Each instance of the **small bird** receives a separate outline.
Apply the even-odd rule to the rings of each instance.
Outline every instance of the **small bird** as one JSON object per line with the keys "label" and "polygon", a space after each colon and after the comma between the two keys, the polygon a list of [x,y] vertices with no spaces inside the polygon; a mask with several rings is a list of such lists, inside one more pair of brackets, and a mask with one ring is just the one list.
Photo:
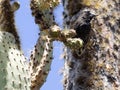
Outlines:
{"label": "small bird", "polygon": [[74,37],[77,38],[81,38],[84,42],[84,44],[87,43],[89,32],[90,34],[91,27],[91,23],[90,22],[96,15],[90,13],[90,11],[85,11],[81,12],[81,13],[77,20],[74,22],[73,27],[75,31],[76,29],[76,34],[78,34]]}

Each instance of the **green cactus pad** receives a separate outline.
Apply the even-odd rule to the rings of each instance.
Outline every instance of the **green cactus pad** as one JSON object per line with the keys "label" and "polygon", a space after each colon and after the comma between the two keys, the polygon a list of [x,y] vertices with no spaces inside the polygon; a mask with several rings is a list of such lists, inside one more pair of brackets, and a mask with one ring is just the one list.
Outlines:
{"label": "green cactus pad", "polygon": [[16,43],[15,39],[13,35],[7,32],[1,31],[0,32],[0,90],[30,90],[30,76],[27,63],[25,58],[23,54],[18,48],[16,45]]}

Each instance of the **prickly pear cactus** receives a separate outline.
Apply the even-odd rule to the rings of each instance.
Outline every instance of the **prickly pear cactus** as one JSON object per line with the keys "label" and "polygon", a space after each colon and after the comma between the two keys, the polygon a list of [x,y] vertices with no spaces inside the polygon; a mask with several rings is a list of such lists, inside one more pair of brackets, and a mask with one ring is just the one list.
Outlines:
{"label": "prickly pear cactus", "polygon": [[53,51],[52,42],[50,38],[46,35],[43,37],[43,35],[41,35],[40,38],[39,38],[37,43],[31,55],[30,67],[32,68],[30,68],[31,72],[31,79],[32,77],[31,84],[31,89],[34,90],[39,89],[43,84],[46,80],[46,78],[50,70],[51,60],[52,62],[53,56],[52,58]]}
{"label": "prickly pear cactus", "polygon": [[0,31],[0,89],[3,90],[30,90],[30,76],[27,63],[25,58],[23,54],[19,49],[17,45],[14,43],[16,43],[15,39],[13,35],[9,33],[4,31]]}
{"label": "prickly pear cactus", "polygon": [[48,32],[50,29],[50,27],[54,25],[53,9],[56,5],[57,7],[58,1],[56,0],[31,0],[31,4],[30,4],[33,16],[35,16],[35,22],[39,25],[41,29],[40,34],[40,36],[35,47],[35,48],[32,53],[34,53],[31,56],[30,62],[31,78],[32,78],[31,83],[31,89],[34,90],[38,89],[46,80],[46,78],[49,72],[52,59],[52,55],[53,51],[52,42],[51,38],[48,36]]}
{"label": "prickly pear cactus", "polygon": [[[40,38],[39,38],[34,50],[33,51],[31,55],[30,60],[29,68],[28,70],[28,65],[24,56],[22,53],[20,46],[19,36],[18,36],[14,23],[14,11],[18,9],[19,5],[18,3],[13,3],[11,7],[10,2],[9,0],[1,0],[0,3],[0,16],[1,14],[0,21],[0,57],[0,72],[2,73],[0,76],[0,84],[1,90],[8,89],[8,88],[12,90],[14,89],[15,90],[38,90],[45,81],[49,71],[52,58],[52,41],[49,37],[47,32],[49,28],[47,28],[47,29],[43,27],[43,31],[40,32]],[[42,22],[44,22],[43,25],[45,24],[47,19],[50,18],[48,14],[45,14],[41,17],[43,17],[45,21]],[[45,10],[49,11],[49,9],[47,7]],[[38,4],[34,6],[36,7],[37,5],[39,6]],[[52,15],[51,13],[50,17]],[[52,18],[51,20],[53,21]],[[53,24],[52,22],[51,25]],[[51,7],[50,5],[49,7]],[[30,76],[31,74],[31,78]],[[36,8],[35,9],[36,11]],[[44,13],[44,10],[43,11]],[[44,16],[45,15],[47,16]],[[41,26],[41,23],[40,24]],[[49,24],[50,26],[50,23]]]}
{"label": "prickly pear cactus", "polygon": [[35,18],[35,22],[40,25],[41,30],[50,28],[52,26],[50,25],[56,24],[54,22],[53,9],[59,4],[59,0],[31,0],[31,4],[30,4],[32,12],[32,14]]}
{"label": "prickly pear cactus", "polygon": [[53,58],[52,55],[53,51],[53,47],[52,45],[55,40],[63,42],[63,43],[71,49],[73,49],[71,50],[77,49],[72,47],[75,45],[79,47],[76,48],[79,48],[82,46],[82,41],[75,38],[71,38],[75,36],[75,32],[72,30],[68,31],[60,31],[60,29],[57,25],[57,28],[54,22],[53,11],[54,7],[60,2],[57,0],[43,0],[45,1],[39,0],[31,0],[31,8],[33,15],[35,18],[36,23],[40,26],[41,30],[40,32],[40,36],[36,44],[34,49],[31,54],[29,66],[21,50],[20,45],[19,37],[16,30],[14,22],[14,13],[19,7],[19,3],[16,2],[11,5],[9,0],[0,0],[0,74],[0,90],[9,90],[7,89],[14,90],[39,90],[39,89],[43,84],[46,80],[46,78],[50,70],[50,66]]}
{"label": "prickly pear cactus", "polygon": [[16,30],[14,23],[14,19],[13,12],[14,11],[11,6],[9,0],[0,0],[0,90],[30,90],[30,75],[27,63],[25,58],[21,50],[20,49],[20,44],[19,37]]}
{"label": "prickly pear cactus", "polygon": [[[31,69],[30,69],[32,73],[31,74],[32,81],[31,83],[32,89],[36,89],[36,87],[39,88],[39,86],[43,84],[48,74],[50,68],[50,64],[52,59],[52,42],[56,40],[62,42],[72,50],[76,49],[72,46],[77,46],[77,50],[79,48],[81,48],[82,44],[82,40],[74,38],[71,38],[75,36],[75,30],[65,30],[61,31],[59,27],[55,25],[54,21],[53,10],[55,6],[59,3],[59,0],[43,0],[45,1],[39,0],[31,0],[31,7],[32,13],[35,18],[36,23],[40,26],[41,30],[40,33],[40,37],[34,51],[35,51],[31,56],[31,60],[30,64]],[[36,57],[38,58],[35,58]]]}

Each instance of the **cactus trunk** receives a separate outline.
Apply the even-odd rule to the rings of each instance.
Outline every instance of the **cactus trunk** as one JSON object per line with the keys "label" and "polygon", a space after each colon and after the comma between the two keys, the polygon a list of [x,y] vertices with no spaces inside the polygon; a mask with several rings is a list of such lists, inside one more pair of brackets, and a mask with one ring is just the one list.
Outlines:
{"label": "cactus trunk", "polygon": [[[78,50],[72,53],[69,48],[65,48],[65,62],[63,76],[64,74],[64,90],[119,90],[120,88],[120,76],[119,71],[120,65],[119,67],[120,57],[120,29],[119,25],[120,15],[119,10],[120,6],[119,4],[119,0],[71,0],[63,0],[64,10],[65,8],[64,17],[64,24],[69,28],[71,28],[78,19],[77,17],[81,15],[80,13],[83,12],[88,11],[97,15],[96,16],[92,21],[91,24],[92,28],[89,35],[85,36],[85,37],[89,37],[89,38],[86,44],[85,43],[82,50],[80,54]],[[84,34],[85,33],[81,34],[84,35]]]}

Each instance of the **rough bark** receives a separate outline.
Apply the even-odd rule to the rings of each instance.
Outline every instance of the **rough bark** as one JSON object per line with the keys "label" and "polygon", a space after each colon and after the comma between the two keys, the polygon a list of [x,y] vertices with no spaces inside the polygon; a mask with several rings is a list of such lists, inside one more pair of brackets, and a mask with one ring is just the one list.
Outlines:
{"label": "rough bark", "polygon": [[120,19],[120,1],[118,0],[63,0],[64,10],[64,27],[71,28],[76,27],[72,26],[76,22],[81,13],[81,12],[88,11],[95,14],[96,16],[91,22],[91,28],[90,33],[85,37],[90,37],[84,45],[82,50],[80,52],[79,49],[75,51],[71,51],[70,49],[65,47],[64,50],[65,62],[63,74],[64,78],[64,90],[119,90],[120,88],[120,75],[119,71],[120,65]]}

